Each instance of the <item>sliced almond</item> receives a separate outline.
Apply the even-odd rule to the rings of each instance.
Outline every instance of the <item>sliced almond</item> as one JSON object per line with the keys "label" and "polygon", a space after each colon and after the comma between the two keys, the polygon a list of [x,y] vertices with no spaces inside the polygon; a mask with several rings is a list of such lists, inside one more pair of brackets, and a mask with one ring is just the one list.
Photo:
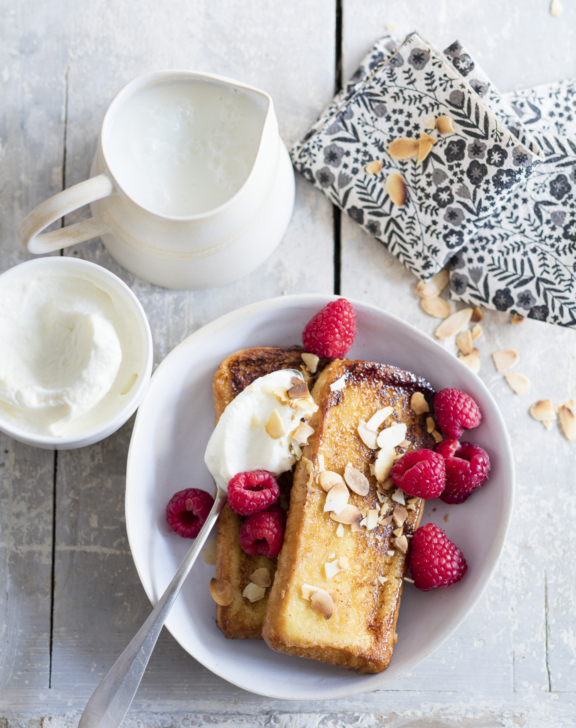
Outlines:
{"label": "sliced almond", "polygon": [[284,388],[276,388],[278,389],[274,390],[274,394],[281,404],[286,404],[290,401],[287,394],[287,390]]}
{"label": "sliced almond", "polygon": [[311,353],[305,352],[301,354],[301,357],[311,374],[315,374],[316,373],[319,361],[320,361],[318,356]]}
{"label": "sliced almond", "polygon": [[392,516],[395,523],[400,527],[404,524],[408,517],[408,511],[402,505],[397,505],[394,509]]}
{"label": "sliced almond", "polygon": [[426,422],[427,431],[429,434],[433,432],[434,431],[436,427],[434,419],[431,417],[427,417]]}
{"label": "sliced almond", "polygon": [[497,371],[502,372],[515,366],[519,360],[519,356],[516,350],[512,349],[495,352],[492,354],[492,358]]}
{"label": "sliced almond", "polygon": [[474,347],[473,342],[472,334],[470,330],[464,330],[458,335],[456,340],[456,344],[462,354],[467,355],[472,353]]}
{"label": "sliced almond", "polygon": [[319,612],[325,619],[329,619],[332,616],[334,607],[334,602],[331,596],[328,592],[318,590],[312,594],[310,598],[311,605],[314,610]]}
{"label": "sliced almond", "polygon": [[325,471],[325,461],[324,454],[319,454],[317,457],[317,464],[318,472],[320,473]]}
{"label": "sliced almond", "polygon": [[207,544],[203,550],[202,555],[205,562],[206,563],[211,565],[216,564],[217,554],[217,543],[216,539],[211,539]]}
{"label": "sliced almond", "polygon": [[210,592],[212,597],[216,603],[222,606],[227,606],[232,603],[234,596],[234,590],[232,584],[228,581],[215,578],[210,579]]}
{"label": "sliced almond", "polygon": [[291,437],[300,445],[307,444],[308,438],[314,433],[314,429],[309,425],[305,422],[300,422],[298,426],[295,431],[291,433]]}
{"label": "sliced almond", "polygon": [[406,505],[404,492],[399,488],[398,487],[392,496],[392,500],[401,505]]}
{"label": "sliced almond", "polygon": [[452,119],[446,115],[442,115],[436,119],[436,128],[439,134],[441,135],[455,132]]}
{"label": "sliced almond", "polygon": [[336,483],[329,491],[326,497],[323,512],[332,512],[339,514],[344,509],[348,502],[349,496],[349,491],[344,483]]}
{"label": "sliced almond", "polygon": [[388,447],[380,450],[375,463],[375,475],[378,482],[383,483],[387,480],[389,476],[395,461],[395,449]]}
{"label": "sliced almond", "polygon": [[443,299],[438,297],[436,298],[421,298],[421,308],[429,315],[438,318],[445,319],[450,315],[451,311],[450,303]]}
{"label": "sliced almond", "polygon": [[458,333],[467,326],[470,321],[473,309],[471,308],[464,308],[454,313],[442,322],[435,332],[435,336],[439,339],[443,340]]}
{"label": "sliced almond", "polygon": [[399,537],[402,535],[403,535],[403,529],[402,527],[398,527],[392,531],[393,535],[398,538]]}
{"label": "sliced almond", "polygon": [[436,127],[436,118],[432,117],[431,117],[426,120],[425,125],[427,129],[434,130]]}
{"label": "sliced almond", "polygon": [[409,159],[417,156],[419,152],[419,143],[416,139],[400,138],[391,142],[388,148],[389,155],[394,159]]}
{"label": "sliced almond", "polygon": [[268,435],[273,439],[278,439],[285,435],[286,433],[283,422],[277,409],[275,409],[271,414],[265,426],[265,430]]}
{"label": "sliced almond", "polygon": [[378,509],[369,509],[366,519],[366,530],[370,531],[377,527],[378,523],[379,511]]}
{"label": "sliced almond", "polygon": [[378,576],[378,580],[382,586],[383,585],[384,585],[388,579],[387,578],[387,577]]}
{"label": "sliced almond", "polygon": [[249,580],[253,583],[260,587],[265,588],[271,586],[271,577],[269,569],[265,567],[262,567],[257,569],[249,576]]}
{"label": "sliced almond", "polygon": [[557,419],[555,410],[550,399],[546,399],[544,400],[540,400],[533,404],[530,410],[530,415],[535,419],[539,421],[552,421]]}
{"label": "sliced almond", "polygon": [[381,161],[375,160],[366,165],[365,169],[366,173],[373,175],[377,174],[381,171],[383,166]]}
{"label": "sliced almond", "polygon": [[559,421],[561,429],[565,437],[568,441],[572,441],[576,440],[576,418],[573,412],[566,405],[562,405],[558,413]]}
{"label": "sliced almond", "polygon": [[336,536],[340,538],[342,538],[344,535],[344,528],[342,524],[339,524],[336,530]]}
{"label": "sliced almond", "polygon": [[424,161],[432,149],[437,140],[426,133],[422,133],[419,140],[418,145],[418,153],[417,162],[420,163]]}
{"label": "sliced almond", "polygon": [[348,463],[345,469],[344,476],[345,481],[349,488],[355,493],[361,496],[366,496],[369,491],[369,482],[365,475]]}
{"label": "sliced almond", "polygon": [[436,274],[429,280],[427,282],[421,281],[418,284],[416,290],[419,296],[423,298],[436,298],[447,284],[449,280],[449,274],[447,270],[443,269]]}
{"label": "sliced almond", "polygon": [[341,390],[345,387],[347,378],[347,374],[344,374],[337,380],[331,384],[330,383],[330,388],[332,392]]}
{"label": "sliced almond", "polygon": [[310,600],[311,596],[318,591],[322,591],[326,592],[326,590],[321,587],[317,587],[312,585],[306,584],[302,584],[301,589],[301,594],[302,598],[306,600]]}
{"label": "sliced almond", "polygon": [[472,323],[477,323],[483,320],[483,310],[479,307],[475,307],[472,314],[471,319]]}
{"label": "sliced almond", "polygon": [[542,425],[543,425],[545,429],[550,430],[552,427],[552,421],[548,420],[544,420],[543,422],[542,420]]}
{"label": "sliced almond", "polygon": [[516,325],[520,324],[524,322],[526,317],[515,313],[515,314],[512,315],[511,319],[511,323],[515,325]]}
{"label": "sliced almond", "polygon": [[482,327],[478,324],[475,324],[472,328],[471,332],[472,340],[474,341],[483,335],[483,331]]}
{"label": "sliced almond", "polygon": [[376,432],[383,423],[393,412],[393,407],[388,406],[379,410],[370,418],[366,424],[366,429]]}
{"label": "sliced almond", "polygon": [[339,557],[338,562],[338,563],[341,569],[347,569],[349,566],[349,558],[345,556]]}
{"label": "sliced almond", "polygon": [[402,206],[405,204],[407,196],[407,186],[402,176],[396,173],[392,173],[386,178],[385,188],[393,203],[398,206]]}
{"label": "sliced almond", "polygon": [[350,504],[348,504],[337,514],[333,512],[330,514],[330,518],[335,521],[346,525],[359,524],[362,519],[362,515],[357,507]]}
{"label": "sliced almond", "polygon": [[425,413],[430,411],[429,406],[422,392],[414,392],[411,397],[410,404],[411,409],[418,415]]}
{"label": "sliced almond", "polygon": [[431,433],[434,438],[436,443],[438,443],[442,441],[443,439],[443,437],[441,433],[437,430],[433,430],[432,433]]}
{"label": "sliced almond", "polygon": [[[381,519],[381,525],[386,526],[390,525],[392,523],[393,517],[394,516],[388,516]],[[385,510],[384,506],[381,510],[381,513],[385,511]]]}
{"label": "sliced almond", "polygon": [[406,553],[408,549],[408,541],[405,535],[401,535],[396,538],[391,540],[394,546],[403,553]]}
{"label": "sliced almond", "polygon": [[335,485],[340,484],[344,485],[344,481],[342,477],[338,474],[334,472],[325,470],[320,473],[318,480],[320,485],[324,491],[329,492]]}
{"label": "sliced almond", "polygon": [[358,424],[358,433],[360,437],[366,446],[370,449],[376,449],[377,443],[377,433],[367,427],[367,423],[361,419]]}
{"label": "sliced almond", "polygon": [[260,600],[264,598],[266,591],[264,587],[259,586],[254,583],[250,582],[245,588],[242,595],[252,603]]}
{"label": "sliced almond", "polygon": [[519,395],[526,393],[530,389],[531,383],[529,379],[524,375],[514,372],[504,374],[504,378],[512,390],[514,392]]}
{"label": "sliced almond", "polygon": [[412,444],[410,440],[406,439],[400,443],[398,447],[406,448],[411,446],[410,445]]}
{"label": "sliced almond", "polygon": [[377,441],[378,447],[383,448],[393,448],[398,446],[405,439],[407,431],[407,426],[403,423],[396,423],[387,428],[383,429],[378,436]]}
{"label": "sliced almond", "polygon": [[555,16],[553,17],[558,17],[562,14],[563,10],[563,6],[560,0],[551,0],[550,7],[550,15]]}
{"label": "sliced almond", "polygon": [[571,409],[574,408],[575,404],[573,399],[571,399],[563,403],[564,405],[565,406]]}
{"label": "sliced almond", "polygon": [[307,383],[303,380],[295,377],[292,380],[292,387],[289,388],[286,393],[290,399],[301,399],[308,398],[310,394]]}
{"label": "sliced almond", "polygon": [[324,567],[326,579],[328,580],[332,578],[339,573],[342,569],[339,564],[338,560],[330,562],[325,562]]}
{"label": "sliced almond", "polygon": [[477,348],[473,348],[471,353],[466,355],[461,354],[458,358],[475,373],[479,373],[481,361],[480,360],[479,351]]}

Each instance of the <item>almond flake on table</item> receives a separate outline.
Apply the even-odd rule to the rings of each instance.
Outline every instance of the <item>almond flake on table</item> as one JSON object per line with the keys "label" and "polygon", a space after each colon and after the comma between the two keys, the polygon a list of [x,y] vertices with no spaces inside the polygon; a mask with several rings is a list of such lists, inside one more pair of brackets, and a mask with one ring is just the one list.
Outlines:
{"label": "almond flake on table", "polygon": [[473,323],[477,323],[483,320],[483,312],[481,308],[477,306],[473,310],[471,317],[471,322]]}
{"label": "almond flake on table", "polygon": [[530,389],[531,383],[529,379],[525,375],[514,372],[504,374],[504,377],[507,383],[512,390],[514,392],[519,395],[526,393]]}
{"label": "almond flake on table", "polygon": [[544,400],[540,400],[533,404],[530,410],[530,415],[538,421],[549,422],[553,421],[557,419],[556,413],[550,399],[546,399]]}
{"label": "almond flake on table", "polygon": [[475,324],[472,328],[471,332],[472,340],[474,341],[479,338],[483,335],[483,331],[482,327],[478,324]]}
{"label": "almond flake on table", "polygon": [[456,312],[443,321],[435,331],[435,335],[438,339],[443,340],[455,335],[468,325],[470,321],[473,309],[471,308],[465,308]]}
{"label": "almond flake on table", "polygon": [[406,138],[401,138],[394,140],[389,144],[388,151],[389,155],[394,159],[409,159],[417,156],[419,152],[419,144],[418,140]]}
{"label": "almond flake on table", "polygon": [[456,340],[456,344],[458,348],[462,354],[467,355],[471,354],[474,348],[473,343],[473,339],[471,330],[464,330],[458,335]]}
{"label": "almond flake on table", "polygon": [[400,174],[393,173],[387,176],[385,184],[385,188],[392,202],[397,206],[402,207],[406,201],[407,195],[407,188],[406,183]]}
{"label": "almond flake on table", "polygon": [[443,115],[436,119],[436,129],[438,133],[442,135],[450,133],[455,133],[455,130],[453,126],[453,120],[449,116]]}
{"label": "almond flake on table", "polygon": [[381,161],[375,160],[366,165],[365,170],[367,174],[376,175],[381,171],[383,166]]}
{"label": "almond flake on table", "polygon": [[576,440],[576,417],[570,408],[565,405],[562,405],[559,410],[558,415],[560,427],[565,437],[568,441],[572,441]]}
{"label": "almond flake on table", "polygon": [[492,357],[495,367],[498,372],[502,372],[515,366],[519,360],[519,356],[516,350],[512,349],[507,350],[503,350],[492,353]]}
{"label": "almond flake on table", "polygon": [[550,9],[550,15],[555,16],[553,17],[558,17],[562,14],[563,10],[563,6],[560,0],[551,0]]}
{"label": "almond flake on table", "polygon": [[431,151],[433,146],[438,140],[426,133],[421,133],[420,138],[418,144],[418,153],[417,162],[422,163],[427,157]]}
{"label": "almond flake on table", "polygon": [[423,310],[429,315],[438,318],[445,319],[450,315],[451,311],[450,303],[441,298],[437,297],[435,298],[422,298],[420,303]]}
{"label": "almond flake on table", "polygon": [[512,315],[511,319],[511,323],[515,325],[518,325],[524,322],[526,317],[515,313],[515,314]]}
{"label": "almond flake on table", "polygon": [[475,373],[478,373],[480,369],[480,363],[479,351],[477,348],[473,348],[472,352],[467,355],[460,354],[458,358]]}
{"label": "almond flake on table", "polygon": [[419,296],[423,298],[436,298],[448,283],[449,279],[449,274],[447,270],[441,270],[436,274],[427,282],[422,281],[418,283],[416,290]]}

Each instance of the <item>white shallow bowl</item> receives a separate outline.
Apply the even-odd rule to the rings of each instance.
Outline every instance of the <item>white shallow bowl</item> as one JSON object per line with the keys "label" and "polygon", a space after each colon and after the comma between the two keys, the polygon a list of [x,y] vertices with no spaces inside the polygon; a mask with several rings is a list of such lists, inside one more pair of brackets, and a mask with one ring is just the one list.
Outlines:
{"label": "white shallow bowl", "polygon": [[[215,605],[207,588],[215,568],[198,560],[167,621],[167,627],[183,648],[210,670],[239,687],[269,697],[289,699],[329,699],[378,689],[415,667],[452,634],[472,610],[491,578],[503,545],[512,508],[514,481],[513,461],[507,432],[497,405],[481,380],[456,358],[419,331],[378,308],[352,300],[357,318],[357,339],[348,357],[382,362],[407,369],[429,380],[437,391],[447,386],[464,389],[477,401],[484,415],[481,427],[468,433],[466,438],[483,446],[490,454],[492,470],[489,482],[464,504],[432,509],[439,501],[428,502],[422,523],[436,520],[467,557],[468,574],[455,586],[423,593],[406,583],[397,629],[399,637],[389,669],[377,675],[359,675],[343,669],[274,652],[261,640],[226,640],[215,625]],[[214,487],[202,457],[213,427],[212,376],[223,359],[240,348],[268,345],[283,346],[300,343],[304,324],[334,296],[304,295],[269,300],[239,310],[221,318],[193,334],[169,354],[157,370],[138,413],[130,447],[127,472],[126,517],[129,542],[141,581],[152,603],[161,596],[191,544],[170,531],[165,520],[165,506],[174,493],[186,487],[199,487],[213,493]],[[449,524],[441,518],[449,510]]]}
{"label": "white shallow bowl", "polygon": [[153,361],[153,344],[149,323],[143,308],[132,290],[116,275],[99,265],[80,259],[64,256],[51,256],[31,260],[16,266],[4,272],[0,277],[2,284],[9,284],[11,280],[26,274],[35,275],[51,269],[59,275],[82,275],[94,281],[104,290],[116,295],[121,304],[134,316],[134,326],[138,328],[142,342],[141,362],[136,383],[127,395],[122,407],[110,417],[91,429],[81,432],[74,436],[64,438],[33,433],[0,420],[0,431],[21,442],[44,449],[66,450],[79,448],[93,444],[106,438],[123,426],[136,410],[142,400],[150,380]]}

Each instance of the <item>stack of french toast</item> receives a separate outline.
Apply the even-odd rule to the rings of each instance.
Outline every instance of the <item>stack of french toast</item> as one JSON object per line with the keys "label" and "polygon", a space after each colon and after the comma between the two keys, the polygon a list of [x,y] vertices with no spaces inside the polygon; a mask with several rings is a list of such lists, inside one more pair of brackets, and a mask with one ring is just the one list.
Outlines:
{"label": "stack of french toast", "polygon": [[[308,423],[314,430],[292,472],[282,476],[280,505],[288,512],[283,546],[277,559],[247,555],[238,543],[243,518],[226,505],[218,521],[216,577],[231,583],[235,595],[229,606],[217,606],[217,624],[227,638],[262,639],[274,650],[352,669],[360,673],[376,673],[388,668],[397,638],[396,625],[407,566],[408,541],[418,526],[423,512],[423,500],[405,497],[390,481],[379,476],[376,445],[366,435],[365,423],[386,410],[387,423],[405,424],[405,438],[395,446],[395,458],[412,449],[433,448],[435,442],[426,425],[426,416],[412,410],[413,395],[419,391],[431,408],[435,392],[427,382],[410,373],[384,364],[342,359],[319,359],[312,368],[301,346],[250,348],[234,353],[221,364],[214,378],[214,399],[217,422],[227,405],[255,379],[280,369],[301,369],[318,408]],[[352,474],[361,486],[350,491],[346,518],[326,511],[326,481],[339,477],[349,483]],[[260,569],[269,570],[271,587],[255,602],[243,595],[252,575]]]}

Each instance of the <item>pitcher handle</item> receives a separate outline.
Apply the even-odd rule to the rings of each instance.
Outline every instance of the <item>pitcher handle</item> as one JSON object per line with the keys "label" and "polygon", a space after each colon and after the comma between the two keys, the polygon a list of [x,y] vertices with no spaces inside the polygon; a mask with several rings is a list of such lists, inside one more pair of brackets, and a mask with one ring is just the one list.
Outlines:
{"label": "pitcher handle", "polygon": [[19,236],[26,249],[32,254],[43,254],[55,251],[94,238],[106,232],[107,226],[98,219],[93,218],[47,233],[40,235],[41,231],[60,218],[85,205],[108,196],[113,192],[113,185],[110,179],[106,174],[102,173],[58,193],[42,203],[26,216],[19,228]]}

